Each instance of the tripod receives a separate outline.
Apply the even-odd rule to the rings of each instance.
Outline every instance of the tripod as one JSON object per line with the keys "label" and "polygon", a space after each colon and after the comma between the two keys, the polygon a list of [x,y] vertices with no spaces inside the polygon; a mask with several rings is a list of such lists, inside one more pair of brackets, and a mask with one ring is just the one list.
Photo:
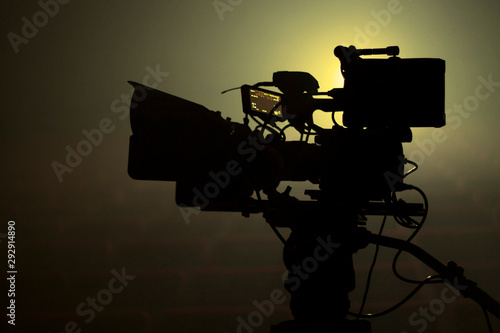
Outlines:
{"label": "tripod", "polygon": [[[470,298],[482,306],[484,310],[490,312],[500,319],[500,304],[482,290],[472,281],[465,278],[462,269],[452,262],[445,265],[417,246],[407,241],[379,235],[375,235],[358,225],[358,216],[355,209],[343,209],[343,213],[333,213],[334,217],[326,219],[329,208],[325,207],[312,211],[308,209],[294,210],[292,215],[267,214],[266,220],[270,223],[276,222],[290,227],[293,231],[285,244],[283,255],[285,265],[290,273],[284,287],[291,293],[290,309],[294,319],[271,327],[271,333],[345,333],[372,333],[370,322],[366,320],[347,320],[350,305],[348,293],[355,289],[354,280],[355,274],[352,258],[353,254],[371,243],[408,252],[438,273],[445,283],[450,284],[460,291],[464,297]],[[298,221],[306,216],[310,219],[300,221]]]}

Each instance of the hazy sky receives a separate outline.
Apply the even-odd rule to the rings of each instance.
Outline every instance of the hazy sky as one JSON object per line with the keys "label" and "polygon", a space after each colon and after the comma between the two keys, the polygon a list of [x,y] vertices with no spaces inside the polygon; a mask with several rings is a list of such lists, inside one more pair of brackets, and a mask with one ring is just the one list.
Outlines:
{"label": "hazy sky", "polygon": [[[273,72],[281,70],[307,71],[317,78],[323,91],[342,86],[338,60],[332,53],[336,45],[373,48],[399,45],[402,58],[428,57],[446,59],[446,106],[450,123],[437,141],[431,129],[414,130],[414,143],[405,145],[405,154],[421,162],[420,170],[407,180],[425,190],[433,207],[428,222],[430,228],[442,228],[446,242],[441,248],[431,239],[438,257],[446,261],[454,252],[469,260],[474,244],[481,248],[481,255],[492,254],[484,261],[500,263],[496,255],[500,249],[496,240],[500,235],[500,146],[500,98],[500,2],[491,0],[467,1],[394,0],[358,1],[169,0],[165,1],[149,0],[132,2],[111,0],[98,2],[69,1],[65,4],[8,1],[1,15],[2,41],[0,66],[3,80],[0,129],[2,156],[2,219],[0,233],[5,229],[5,220],[18,219],[29,235],[30,225],[50,224],[52,230],[72,230],[73,221],[117,221],[130,212],[156,218],[168,225],[169,236],[199,234],[216,225],[231,234],[230,224],[214,224],[229,218],[215,214],[201,214],[187,227],[174,203],[174,185],[133,181],[127,175],[128,138],[131,133],[128,115],[123,111],[132,90],[127,80],[142,82],[149,74],[149,83],[162,90],[206,106],[238,121],[242,119],[240,95],[236,92],[220,95],[221,91],[247,83],[271,80]],[[91,151],[59,178],[53,170],[54,161],[66,165],[67,148],[76,149],[86,132],[97,128],[107,131]],[[473,239],[466,245],[446,234],[457,228],[472,230],[486,228],[493,240]],[[483,284],[492,288],[497,276],[486,276]],[[254,223],[264,226],[260,217]],[[209,230],[217,235],[221,230]]]}

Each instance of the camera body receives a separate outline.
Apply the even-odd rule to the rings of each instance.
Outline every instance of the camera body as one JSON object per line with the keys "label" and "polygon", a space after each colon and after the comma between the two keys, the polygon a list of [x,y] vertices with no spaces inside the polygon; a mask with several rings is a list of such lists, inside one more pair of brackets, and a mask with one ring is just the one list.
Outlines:
{"label": "camera body", "polygon": [[[337,47],[334,52],[340,60],[342,73],[345,79],[344,87],[318,93],[319,85],[312,75],[302,72],[275,72],[273,81],[241,86],[245,122],[239,123],[223,118],[220,112],[211,111],[200,105],[131,81],[134,88],[130,113],[133,134],[130,139],[129,174],[134,179],[176,181],[176,200],[178,205],[199,207],[203,210],[258,212],[265,210],[266,205],[260,199],[258,205],[253,195],[263,190],[271,205],[280,181],[308,181],[319,186],[319,190],[310,192],[312,201],[331,203],[356,202],[362,205],[385,198],[403,185],[405,159],[401,143],[411,141],[411,127],[442,127],[445,123],[444,100],[445,61],[440,59],[402,59],[396,56],[395,48],[360,50],[353,48]],[[316,109],[331,112],[343,112],[343,124],[325,130],[314,124],[312,115]],[[279,124],[287,122],[306,139],[288,142]],[[392,56],[385,59],[365,59],[361,56],[384,53]],[[253,131],[249,126],[249,116],[259,124]],[[260,86],[275,86],[280,92],[265,89]]]}

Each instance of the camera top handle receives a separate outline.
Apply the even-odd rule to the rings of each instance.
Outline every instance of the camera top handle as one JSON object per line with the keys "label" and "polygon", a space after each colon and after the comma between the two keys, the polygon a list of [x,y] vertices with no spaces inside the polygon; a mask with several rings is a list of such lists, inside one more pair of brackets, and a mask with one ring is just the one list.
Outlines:
{"label": "camera top handle", "polygon": [[347,64],[363,55],[382,55],[395,56],[399,55],[400,50],[398,46],[390,46],[385,48],[365,49],[358,49],[352,45],[348,47],[342,46],[338,46],[334,49],[334,53],[336,57],[340,60],[342,65]]}

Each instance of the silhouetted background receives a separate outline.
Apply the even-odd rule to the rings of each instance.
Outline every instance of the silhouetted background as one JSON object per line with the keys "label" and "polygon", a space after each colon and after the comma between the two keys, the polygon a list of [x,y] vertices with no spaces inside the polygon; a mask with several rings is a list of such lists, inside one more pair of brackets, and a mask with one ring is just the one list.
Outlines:
{"label": "silhouetted background", "polygon": [[[428,194],[430,205],[429,221],[415,241],[443,261],[453,259],[466,268],[466,275],[500,300],[500,173],[500,116],[499,3],[492,1],[436,1],[424,0],[340,1],[186,0],[125,2],[116,0],[99,2],[41,0],[27,4],[9,0],[1,15],[1,173],[0,274],[5,277],[7,256],[7,221],[16,221],[16,332],[178,332],[236,332],[241,322],[252,323],[254,332],[267,332],[269,325],[290,318],[287,302],[262,315],[255,304],[270,299],[271,291],[282,290],[282,246],[260,215],[246,219],[235,213],[200,213],[185,220],[174,202],[174,183],[134,181],[127,176],[128,139],[131,132],[126,108],[132,91],[126,80],[141,82],[219,111],[235,120],[242,120],[240,93],[219,94],[225,89],[271,79],[276,70],[308,71],[317,78],[323,91],[342,86],[338,59],[333,56],[334,46],[355,44],[359,49],[400,45],[402,57],[442,58],[447,61],[446,95],[449,123],[438,136],[432,129],[414,130],[414,143],[404,145],[406,154],[420,164],[419,171],[407,179]],[[425,288],[409,303],[392,314],[373,320],[373,332],[486,332],[486,325],[479,306],[461,297],[451,300],[453,294],[440,285]],[[412,289],[394,278],[389,266],[395,252],[382,248],[365,311],[381,311],[399,301]],[[353,311],[359,307],[373,246],[356,255],[358,288],[352,296]],[[430,271],[407,256],[401,257],[401,270],[413,278],[424,278]],[[408,233],[389,219],[386,234],[406,238]],[[6,277],[1,288],[2,312],[7,307]],[[367,223],[370,230],[378,230],[380,218],[374,218]],[[2,314],[0,327],[7,327],[7,317]],[[84,156],[66,158],[71,150]]]}

